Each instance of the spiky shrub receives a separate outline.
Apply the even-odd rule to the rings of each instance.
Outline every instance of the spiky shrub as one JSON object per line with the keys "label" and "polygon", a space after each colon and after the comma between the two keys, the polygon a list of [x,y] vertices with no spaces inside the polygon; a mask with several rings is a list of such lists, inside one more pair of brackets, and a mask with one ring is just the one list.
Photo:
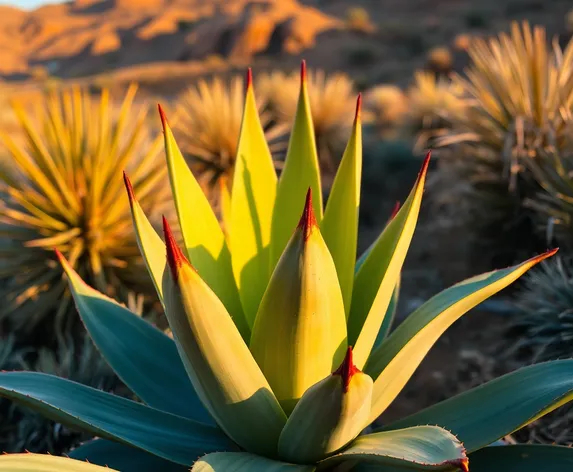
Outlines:
{"label": "spiky shrub", "polygon": [[436,138],[448,132],[452,122],[461,114],[465,112],[466,104],[462,97],[463,91],[459,85],[444,77],[436,77],[435,73],[424,71],[416,71],[414,75],[414,82],[407,92],[407,113],[404,121],[409,130],[418,135],[418,147],[427,146],[433,143]]}
{"label": "spiky shrub", "polygon": [[384,138],[395,138],[403,123],[404,118],[409,109],[408,104],[408,100],[404,92],[398,86],[390,85],[379,85],[367,91],[364,95],[364,102],[366,110],[369,111],[372,117],[371,123],[375,129],[377,136]]}
{"label": "spiky shrub", "polygon": [[[13,351],[12,362],[4,366],[4,370],[30,370],[59,376],[101,390],[118,393],[126,393],[114,373],[97,351],[90,339],[86,339],[78,347],[72,342],[61,342],[56,352],[43,348],[36,352],[32,349],[21,348]],[[0,434],[3,440],[1,447],[4,452],[47,452],[53,454],[61,454],[94,436],[68,428],[57,422],[49,419],[37,412],[12,404],[8,400],[2,399],[1,405],[5,411]]]}
{"label": "spiky shrub", "polygon": [[[201,80],[195,85],[191,87],[178,99],[176,109],[177,118],[174,123],[173,130],[183,152],[204,188],[211,193],[211,197],[217,202],[220,195],[220,185],[230,186],[240,131],[245,83],[242,77],[236,76],[227,81],[219,77],[208,80]],[[286,130],[284,126],[276,126],[270,113],[260,110],[261,121],[267,140],[271,145],[271,151],[278,152],[282,148],[280,139]]]}
{"label": "spiky shrub", "polygon": [[[150,287],[132,228],[129,223],[129,204],[124,195],[120,173],[123,168],[129,171],[144,207],[153,222],[169,209],[170,192],[166,187],[167,171],[159,158],[161,137],[151,139],[145,125],[146,109],[133,110],[136,86],[130,86],[119,109],[115,108],[106,89],[95,100],[84,90],[77,88],[47,95],[30,113],[18,102],[13,107],[25,139],[23,143],[15,142],[12,135],[3,133],[1,137],[10,155],[12,165],[0,171],[0,190],[3,196],[0,206],[0,274],[2,281],[2,305],[0,309],[0,318],[8,319],[13,329],[32,332],[49,314],[60,332],[71,318],[67,316],[73,308],[61,270],[54,257],[53,248],[58,248],[88,283],[125,302],[131,292],[149,293]],[[51,337],[43,332],[44,340]]]}
{"label": "spiky shrub", "polygon": [[516,279],[554,250],[513,267],[475,277],[442,292],[418,309],[386,339],[388,320],[385,316],[416,224],[428,165],[427,157],[410,196],[366,254],[355,263],[361,165],[360,109],[324,212],[309,102],[303,75],[298,109],[283,172],[278,182],[258,117],[252,88],[248,88],[238,154],[243,155],[234,172],[229,234],[226,239],[197,181],[186,166],[164,116],[166,152],[185,248],[177,246],[167,222],[164,227],[166,245],[152,229],[127,182],[141,249],[173,330],[174,341],[129,311],[85,284],[61,255],[83,321],[95,343],[117,373],[144,403],[137,403],[55,377],[26,372],[0,373],[0,394],[102,438],[72,451],[72,458],[90,460],[91,465],[46,455],[0,455],[0,466],[34,467],[38,470],[98,470],[97,463],[125,471],[159,470],[228,471],[312,471],[357,470],[369,463],[377,470],[468,470],[468,460],[473,471],[522,470],[526,464],[550,464],[556,472],[573,461],[573,450],[564,448],[487,447],[492,442],[573,398],[573,361],[558,361],[526,368],[396,422],[374,428],[370,434],[359,434],[393,402],[440,334],[468,310]]}
{"label": "spiky shrub", "polygon": [[[563,52],[554,44],[552,48],[547,44],[545,30],[540,27],[531,28],[526,22],[522,27],[514,23],[509,34],[503,33],[497,38],[473,40],[468,51],[471,61],[464,78],[457,76],[454,81],[464,90],[466,111],[454,116],[450,130],[438,141],[438,145],[453,147],[451,152],[444,153],[443,166],[445,180],[437,188],[437,192],[463,180],[467,185],[466,204],[473,210],[456,215],[472,230],[476,240],[489,241],[487,245],[492,251],[501,245],[506,253],[505,260],[511,261],[540,244],[536,237],[531,212],[523,209],[523,202],[537,194],[540,185],[528,173],[524,160],[539,159],[539,151],[546,149],[563,149],[569,146],[568,131],[573,101],[573,42]],[[448,191],[456,205],[464,197]],[[499,224],[506,226],[503,238],[499,238]],[[463,217],[479,211],[483,217]]]}
{"label": "spiky shrub", "polygon": [[[354,107],[354,84],[345,74],[339,73],[327,75],[323,70],[313,70],[308,73],[308,83],[310,106],[313,118],[315,140],[321,165],[327,175],[333,175],[343,151],[345,142],[349,136],[352,124],[351,118]],[[296,114],[298,99],[299,78],[297,73],[285,74],[279,71],[260,77],[257,84],[262,99],[275,118],[277,122],[291,126]],[[337,96],[337,101],[331,98]]]}

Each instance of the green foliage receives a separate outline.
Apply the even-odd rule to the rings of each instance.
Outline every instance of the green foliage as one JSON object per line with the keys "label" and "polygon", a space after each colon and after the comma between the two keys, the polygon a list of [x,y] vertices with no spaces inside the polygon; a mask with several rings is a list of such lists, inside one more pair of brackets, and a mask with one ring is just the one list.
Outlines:
{"label": "green foliage", "polygon": [[112,106],[109,93],[104,90],[95,100],[78,88],[48,95],[37,103],[33,111],[28,111],[19,103],[12,104],[25,140],[22,144],[6,133],[1,136],[11,158],[11,165],[0,171],[0,184],[3,197],[0,207],[0,277],[2,281],[0,318],[8,320],[12,329],[31,334],[48,317],[40,342],[54,340],[52,328],[60,337],[78,318],[68,316],[74,311],[61,270],[56,262],[53,249],[58,248],[85,279],[102,291],[126,302],[136,293],[148,293],[151,287],[148,277],[142,273],[143,265],[129,220],[129,204],[123,192],[121,173],[124,169],[130,172],[142,206],[155,223],[162,213],[170,214],[169,191],[165,184],[167,172],[158,159],[161,141],[150,137],[145,125],[146,109],[132,105],[137,88],[131,85],[118,111]]}
{"label": "green foliage", "polygon": [[[85,283],[63,255],[59,254],[85,327],[111,367],[144,402],[136,402],[54,376],[25,372],[0,372],[0,395],[36,410],[68,426],[106,439],[78,448],[73,455],[95,464],[119,463],[118,456],[130,458],[123,471],[189,468],[194,472],[256,472],[360,470],[363,465],[378,470],[467,470],[474,453],[573,399],[573,360],[562,360],[525,368],[369,433],[360,434],[390,406],[443,332],[472,308],[499,291],[556,251],[551,251],[514,266],[472,277],[434,296],[389,335],[386,317],[392,316],[401,271],[418,219],[430,157],[428,153],[408,198],[357,264],[355,259],[362,165],[360,99],[357,107],[349,141],[324,210],[321,201],[321,185],[303,64],[300,93],[284,169],[279,179],[272,178],[273,165],[256,108],[252,88],[248,86],[231,196],[231,224],[224,235],[197,181],[185,165],[165,116],[162,112],[168,168],[185,248],[179,247],[166,219],[164,223],[165,252],[157,246],[152,227],[143,223],[136,198],[126,178],[141,248],[152,278],[162,273],[162,283],[157,288],[173,333],[173,339]],[[45,456],[4,456],[0,456],[0,466],[34,462],[51,472],[60,460]],[[542,449],[540,453],[565,467],[572,460],[573,451]],[[506,458],[488,460],[487,449],[477,459],[492,470]],[[522,451],[539,463],[535,448],[529,447]],[[142,467],[144,454],[156,457]],[[81,464],[70,462],[78,471]]]}

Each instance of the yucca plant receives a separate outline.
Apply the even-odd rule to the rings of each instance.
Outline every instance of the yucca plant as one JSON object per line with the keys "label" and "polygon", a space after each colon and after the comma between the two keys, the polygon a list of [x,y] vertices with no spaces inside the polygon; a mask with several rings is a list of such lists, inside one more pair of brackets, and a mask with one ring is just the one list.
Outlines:
{"label": "yucca plant", "polygon": [[[334,174],[352,126],[352,114],[354,107],[354,84],[345,74],[339,73],[327,75],[323,70],[313,70],[308,73],[308,82],[310,106],[313,116],[314,133],[321,167],[327,175]],[[298,98],[299,78],[297,73],[285,74],[279,71],[262,76],[258,81],[257,85],[264,103],[275,117],[276,121],[291,126],[296,114]],[[337,101],[331,98],[337,96]]]}
{"label": "yucca plant", "polygon": [[[513,22],[510,34],[502,33],[496,38],[473,40],[468,51],[471,61],[464,77],[455,76],[454,81],[464,92],[465,113],[453,114],[450,129],[436,141],[439,146],[454,146],[451,152],[445,152],[442,167],[445,177],[435,190],[448,188],[448,195],[456,206],[464,197],[471,210],[459,215],[478,241],[487,242],[488,252],[499,252],[499,246],[503,248],[504,260],[513,261],[523,253],[545,242],[535,234],[535,217],[530,210],[523,207],[523,202],[536,197],[540,189],[539,182],[532,178],[525,161],[536,160],[543,166],[541,151],[553,149],[559,151],[569,147],[569,133],[573,100],[573,42],[569,44],[563,52],[554,41],[553,47],[548,46],[545,31],[542,27],[531,28],[527,22],[520,26]],[[459,187],[458,182],[466,182],[465,194],[454,194],[449,187]],[[506,227],[500,240],[497,229],[501,223]],[[471,213],[481,213],[479,217],[464,218]]]}
{"label": "yucca plant", "polygon": [[53,247],[58,248],[87,282],[99,290],[126,302],[130,293],[149,293],[150,286],[129,220],[129,203],[123,192],[123,183],[119,174],[123,168],[129,171],[143,207],[153,221],[170,210],[170,193],[166,185],[168,172],[159,159],[161,137],[151,138],[145,125],[146,109],[134,110],[135,85],[129,87],[119,109],[115,108],[106,89],[95,100],[84,90],[77,88],[47,95],[30,113],[19,103],[12,104],[26,142],[19,144],[5,132],[0,136],[10,155],[11,165],[0,171],[0,191],[3,196],[0,206],[0,276],[2,280],[2,305],[0,309],[0,318],[8,318],[12,329],[29,333],[47,316],[58,325],[60,334],[72,308],[71,299],[67,294],[61,268],[54,258]]}
{"label": "yucca plant", "polygon": [[419,214],[429,155],[408,198],[367,253],[355,262],[361,166],[361,126],[359,101],[351,135],[324,212],[309,100],[303,74],[300,97],[284,168],[278,181],[258,116],[252,86],[247,91],[238,153],[231,196],[229,233],[225,237],[207,200],[185,163],[162,113],[168,166],[185,248],[178,247],[166,220],[164,224],[165,245],[152,229],[126,178],[140,247],[172,328],[174,339],[169,338],[141,318],[84,283],[64,257],[60,256],[84,323],[96,345],[120,377],[145,403],[137,403],[49,375],[23,372],[0,373],[0,394],[67,424],[102,437],[71,452],[71,457],[91,462],[40,455],[0,455],[0,467],[38,470],[99,470],[98,463],[123,471],[149,470],[242,471],[440,470],[491,471],[494,467],[507,472],[529,470],[562,471],[573,463],[573,449],[554,447],[488,447],[492,442],[573,398],[573,360],[540,364],[511,374],[394,423],[377,426],[367,434],[360,433],[389,407],[439,336],[468,310],[506,286],[555,250],[510,268],[473,277],[433,297],[387,337],[387,313]]}
{"label": "yucca plant", "polygon": [[[177,119],[174,124],[173,130],[181,149],[204,188],[208,190],[215,201],[219,201],[221,184],[230,187],[240,131],[245,84],[243,77],[235,76],[226,81],[219,77],[208,80],[200,80],[179,97],[176,108]],[[272,152],[278,153],[283,147],[280,140],[287,128],[273,123],[271,114],[259,108],[261,122]]]}

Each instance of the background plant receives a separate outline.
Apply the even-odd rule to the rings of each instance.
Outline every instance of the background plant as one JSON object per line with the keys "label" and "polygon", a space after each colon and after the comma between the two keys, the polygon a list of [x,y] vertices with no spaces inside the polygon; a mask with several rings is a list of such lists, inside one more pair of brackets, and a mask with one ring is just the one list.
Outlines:
{"label": "background plant", "polygon": [[[464,113],[454,114],[449,132],[438,141],[439,145],[450,146],[451,151],[441,153],[441,173],[439,182],[434,188],[434,194],[457,203],[463,201],[459,212],[454,211],[453,217],[472,232],[473,240],[482,244],[482,258],[485,250],[496,263],[510,263],[544,244],[544,238],[537,236],[531,210],[524,207],[523,202],[536,196],[540,189],[539,183],[531,176],[525,161],[534,160],[539,164],[544,158],[543,150],[563,150],[569,146],[568,132],[573,100],[573,44],[569,43],[563,52],[556,44],[548,45],[544,28],[513,23],[510,34],[502,33],[496,38],[473,39],[468,50],[471,61],[464,77],[455,76],[454,80],[463,90],[466,109]],[[457,195],[452,189],[460,189]]]}
{"label": "background plant", "polygon": [[[0,275],[2,282],[0,318],[8,320],[13,330],[32,333],[47,316],[49,321],[41,329],[50,329],[49,324],[56,323],[56,333],[62,334],[73,309],[60,268],[54,259],[53,248],[58,248],[85,279],[102,291],[127,302],[131,293],[146,293],[150,285],[142,271],[143,262],[138,252],[136,239],[129,223],[129,204],[124,195],[120,174],[123,169],[129,171],[140,194],[141,203],[154,222],[163,213],[169,213],[169,192],[165,185],[167,173],[159,158],[161,140],[153,137],[145,126],[146,108],[134,105],[135,85],[129,87],[119,109],[112,104],[109,91],[103,90],[94,100],[87,91],[76,88],[46,95],[30,112],[17,102],[12,105],[25,140],[22,144],[6,133],[1,136],[10,156],[10,165],[5,165],[0,173],[2,200],[0,208]],[[41,343],[55,340],[47,332],[41,331]]]}

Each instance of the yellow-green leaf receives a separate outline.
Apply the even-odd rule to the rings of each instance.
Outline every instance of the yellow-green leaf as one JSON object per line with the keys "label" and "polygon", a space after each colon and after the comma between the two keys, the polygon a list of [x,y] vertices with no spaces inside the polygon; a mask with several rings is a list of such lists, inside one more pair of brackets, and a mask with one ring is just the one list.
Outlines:
{"label": "yellow-green leaf", "polygon": [[372,393],[373,381],[369,376],[356,369],[352,361],[352,349],[349,347],[342,365],[331,375],[309,388],[298,403],[287,421],[279,440],[279,456],[285,460],[300,463],[315,463],[338,451],[355,439],[368,424]]}
{"label": "yellow-green leaf", "polygon": [[223,232],[206,196],[185,161],[176,143],[161,107],[159,107],[160,114],[164,130],[165,146],[169,175],[183,239],[187,254],[196,269],[200,272],[203,279],[221,300],[227,309],[231,313],[236,324],[244,338],[248,339],[249,330],[242,308],[237,287],[233,276],[230,252]]}
{"label": "yellow-green leaf", "polygon": [[338,169],[327,203],[321,226],[321,230],[335,264],[344,302],[347,318],[350,310],[355,269],[360,198],[360,188],[362,164],[362,139],[360,113],[361,100],[360,95],[357,102],[356,115],[351,136]]}
{"label": "yellow-green leaf", "polygon": [[309,387],[328,376],[342,361],[347,346],[346,335],[346,321],[342,297],[334,264],[314,218],[311,194],[309,189],[303,215],[297,228],[274,271],[258,311],[251,338],[250,348],[285,411],[289,413]]}
{"label": "yellow-green leaf", "polygon": [[102,467],[88,463],[63,457],[59,457],[50,455],[27,453],[21,453],[17,454],[6,454],[0,455],[0,470],[3,472],[60,472],[64,471],[69,472],[117,472],[116,469],[111,469],[107,467]]}
{"label": "yellow-green leaf", "polygon": [[282,254],[297,224],[301,212],[303,208],[306,191],[310,186],[314,196],[314,212],[318,222],[322,221],[322,194],[320,173],[312,118],[306,80],[306,66],[303,60],[301,67],[301,85],[297,108],[288,147],[285,163],[279,181],[273,214],[271,248],[270,253],[271,272]]}
{"label": "yellow-green leaf", "polygon": [[187,260],[177,245],[166,222],[165,233],[169,270],[165,271],[163,284],[167,317],[182,360],[197,394],[218,424],[232,440],[245,449],[255,453],[268,456],[276,453],[279,435],[286,422],[286,417],[261,370],[251,354],[225,307]]}
{"label": "yellow-green leaf", "polygon": [[403,206],[389,223],[372,247],[357,273],[355,279],[348,325],[349,344],[354,346],[355,361],[358,368],[362,368],[365,364],[372,349],[393,295],[416,225],[419,212],[430,155],[428,153],[414,187]]}
{"label": "yellow-green leaf", "polygon": [[244,111],[234,171],[231,204],[231,225],[233,229],[229,237],[229,245],[231,250],[233,271],[247,321],[251,327],[270,276],[269,247],[270,243],[272,216],[276,193],[277,179],[271,155],[259,117],[252,82],[252,75],[249,68]]}
{"label": "yellow-green leaf", "polygon": [[509,285],[535,265],[555,253],[555,249],[516,266],[483,274],[466,280],[436,295],[408,317],[371,356],[364,370],[375,379],[371,419],[375,419],[391,404],[434,344],[449,326],[471,309],[483,301]]}
{"label": "yellow-green leaf", "polygon": [[163,304],[162,283],[162,278],[166,263],[165,254],[165,245],[147,218],[136,198],[130,180],[124,171],[124,180],[130,204],[132,219],[136,235],[137,242],[142,255],[157,292],[159,299]]}

